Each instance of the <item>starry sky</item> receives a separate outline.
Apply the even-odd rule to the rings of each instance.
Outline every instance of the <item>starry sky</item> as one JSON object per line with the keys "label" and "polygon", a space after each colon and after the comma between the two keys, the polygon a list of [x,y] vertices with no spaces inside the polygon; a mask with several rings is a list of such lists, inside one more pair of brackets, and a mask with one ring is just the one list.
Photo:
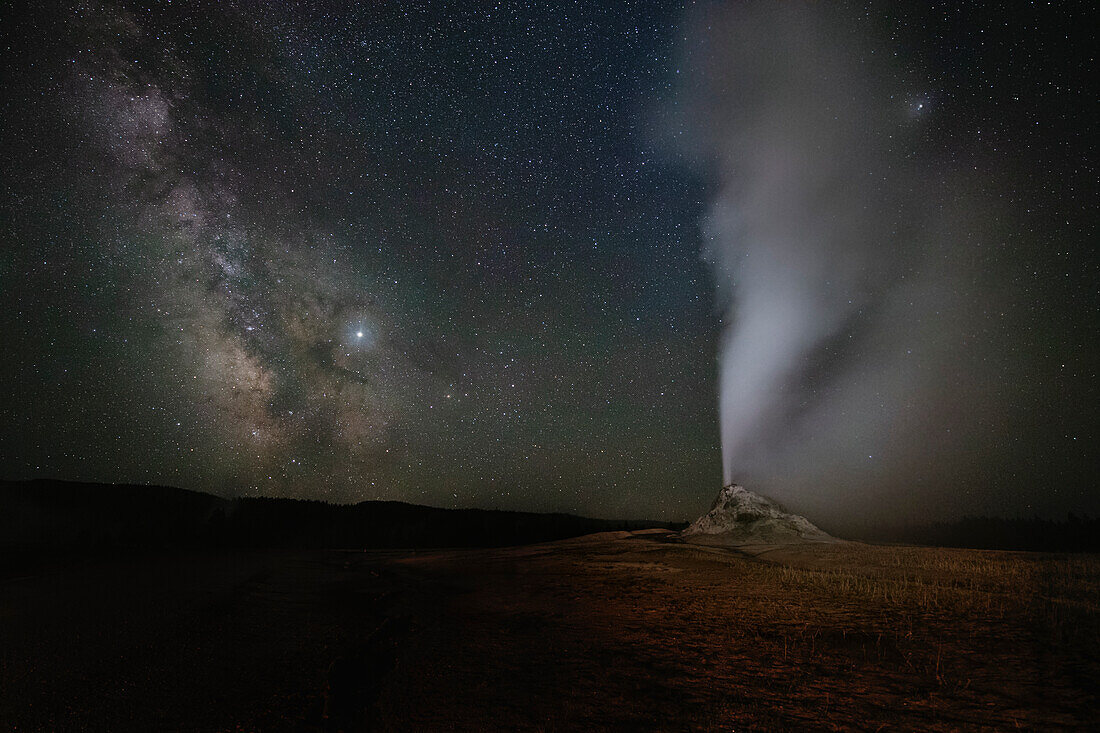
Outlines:
{"label": "starry sky", "polygon": [[[1097,512],[1097,281],[1092,14],[1085,5],[986,7],[953,2],[900,11],[891,3],[840,3],[827,19],[715,4],[640,2],[17,3],[4,9],[0,158],[1,456],[4,477],[163,483],[231,495],[290,496],[344,502],[386,498],[427,504],[677,519],[698,516],[731,472],[834,525],[858,509],[887,522],[934,503],[937,515]],[[833,281],[829,268],[794,266],[759,277],[736,259],[751,251],[723,212],[752,212],[759,182],[729,150],[834,139],[828,178],[812,170],[794,177],[796,220],[812,223],[835,212],[846,221],[844,242],[784,253],[798,262],[842,259],[863,274],[849,286],[864,295],[774,368],[749,358],[759,371],[784,375],[779,386],[728,383],[729,344],[754,311],[743,293]],[[912,381],[885,354],[910,329],[931,331],[980,310],[948,339],[915,338],[917,370],[934,375],[908,396],[941,407],[962,391],[975,394],[943,422],[943,410],[907,411],[891,398]],[[726,413],[739,388],[773,400],[748,451],[729,451]],[[802,89],[772,67],[812,68],[825,58],[860,71],[839,86]],[[847,150],[896,184],[821,196],[854,170],[837,161]],[[941,321],[892,308],[902,276],[938,285],[921,291]],[[905,423],[886,469],[866,465],[869,435],[890,432]],[[806,453],[808,421],[844,437]],[[934,248],[906,234],[950,218]],[[869,422],[865,384],[890,384]],[[943,448],[942,426],[979,438]],[[811,111],[835,102],[852,127]],[[945,200],[957,204],[931,215],[909,203]],[[980,390],[941,366],[963,364]],[[947,467],[914,482],[922,461]],[[809,53],[801,50],[805,23],[816,29]],[[778,124],[779,138],[753,136]]]}

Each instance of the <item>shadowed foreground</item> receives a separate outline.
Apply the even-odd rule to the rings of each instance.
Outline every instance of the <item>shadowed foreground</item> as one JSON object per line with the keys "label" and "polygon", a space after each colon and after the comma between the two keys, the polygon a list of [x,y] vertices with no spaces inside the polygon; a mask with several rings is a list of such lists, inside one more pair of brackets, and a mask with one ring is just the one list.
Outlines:
{"label": "shadowed foreground", "polygon": [[797,549],[756,548],[756,557],[721,548],[679,544],[663,531],[610,533],[521,548],[438,551],[297,551],[114,557],[37,568],[28,576],[3,579],[0,607],[0,717],[19,730],[591,730],[828,729],[911,730],[1088,728],[1100,719],[1095,692],[1100,684],[1100,562],[1096,557],[838,544]]}

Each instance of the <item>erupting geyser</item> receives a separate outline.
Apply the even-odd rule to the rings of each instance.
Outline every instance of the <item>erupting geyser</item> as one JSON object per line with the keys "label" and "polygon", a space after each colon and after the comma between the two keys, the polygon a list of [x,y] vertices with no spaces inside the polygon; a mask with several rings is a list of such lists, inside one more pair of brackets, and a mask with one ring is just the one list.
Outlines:
{"label": "erupting geyser", "polygon": [[691,83],[681,108],[688,119],[686,145],[716,174],[705,229],[704,255],[713,272],[723,330],[718,353],[718,392],[725,485],[739,476],[823,515],[865,497],[893,495],[900,504],[935,487],[958,487],[959,476],[1002,464],[995,456],[1009,438],[1007,385],[1018,346],[999,340],[1010,308],[1001,301],[991,230],[998,214],[992,193],[965,170],[956,171],[930,155],[924,142],[931,119],[905,101],[921,97],[921,73],[904,69],[878,47],[865,25],[829,3],[707,5],[693,17],[685,65]]}

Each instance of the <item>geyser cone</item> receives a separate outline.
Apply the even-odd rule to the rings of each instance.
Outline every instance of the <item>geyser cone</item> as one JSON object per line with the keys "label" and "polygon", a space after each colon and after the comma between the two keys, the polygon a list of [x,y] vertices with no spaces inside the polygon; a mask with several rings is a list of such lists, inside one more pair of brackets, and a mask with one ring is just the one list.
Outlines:
{"label": "geyser cone", "polygon": [[787,512],[778,502],[750,491],[737,484],[730,484],[722,489],[713,503],[711,509],[688,527],[682,534],[689,541],[711,544],[740,545],[764,544],[768,545],[819,542],[833,542],[837,540],[821,530],[804,517]]}

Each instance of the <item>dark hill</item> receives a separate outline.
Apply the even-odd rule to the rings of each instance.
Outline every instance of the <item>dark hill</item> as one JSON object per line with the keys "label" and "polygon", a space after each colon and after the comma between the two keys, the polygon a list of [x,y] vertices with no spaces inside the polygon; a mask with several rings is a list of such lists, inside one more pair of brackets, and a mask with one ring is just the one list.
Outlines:
{"label": "dark hill", "polygon": [[492,547],[548,541],[603,531],[651,528],[674,528],[666,522],[601,520],[557,513],[551,514],[471,509],[443,509],[397,502],[368,501],[353,505],[336,505],[318,501],[266,498],[227,499],[195,491],[160,486],[97,484],[39,480],[20,482],[0,482],[0,546],[71,549],[232,547],[247,548],[335,548]]}
{"label": "dark hill", "polygon": [[1047,552],[1100,552],[1100,518],[1080,517],[1070,512],[1064,521],[1038,518],[967,517],[954,521],[872,528],[851,531],[847,536],[866,541],[963,548]]}

